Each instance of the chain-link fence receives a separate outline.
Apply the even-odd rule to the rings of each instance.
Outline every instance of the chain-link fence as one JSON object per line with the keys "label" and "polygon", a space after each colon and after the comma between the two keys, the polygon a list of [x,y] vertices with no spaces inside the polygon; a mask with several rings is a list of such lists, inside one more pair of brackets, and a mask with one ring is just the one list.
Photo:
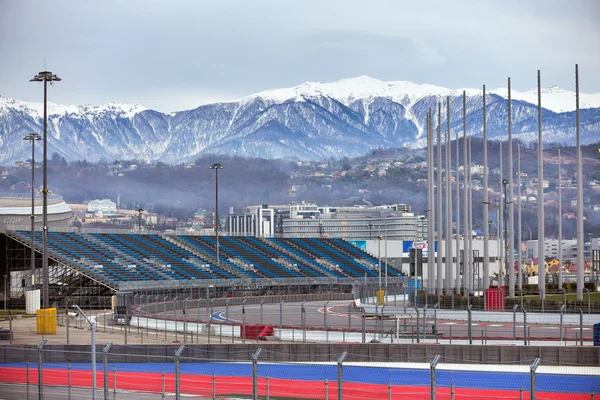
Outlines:
{"label": "chain-link fence", "polygon": [[[363,343],[373,342],[398,343],[489,344],[534,345],[590,345],[600,341],[600,325],[595,340],[594,325],[600,322],[597,314],[589,314],[582,309],[577,314],[532,312],[515,304],[511,311],[477,311],[470,307],[466,309],[441,310],[439,304],[416,307],[407,302],[391,302],[384,306],[371,302],[350,301],[345,293],[329,294],[219,298],[171,298],[154,295],[135,296],[123,315],[117,315],[111,311],[92,310],[99,331],[119,335],[118,343],[148,343],[159,341],[187,344],[200,343],[241,343],[263,341],[338,343],[342,342]],[[58,325],[66,329],[66,342],[69,343],[69,330],[87,328],[87,323],[80,318],[69,317],[69,309],[63,309],[58,318]]]}
{"label": "chain-link fence", "polygon": [[0,363],[0,397],[16,399],[179,399],[183,397],[194,399],[404,399],[476,399],[536,398],[540,399],[593,398],[600,388],[600,367],[568,365],[545,365],[545,358],[536,357],[498,364],[465,363],[465,359],[439,355],[389,356],[376,351],[355,353],[351,347],[340,353],[329,353],[324,345],[317,351],[303,352],[298,347],[291,353],[267,346],[217,348],[190,346],[124,346],[108,344],[96,347],[96,365],[90,363],[93,357],[89,346],[46,346],[43,341],[38,347],[17,348],[23,357],[20,361]]}

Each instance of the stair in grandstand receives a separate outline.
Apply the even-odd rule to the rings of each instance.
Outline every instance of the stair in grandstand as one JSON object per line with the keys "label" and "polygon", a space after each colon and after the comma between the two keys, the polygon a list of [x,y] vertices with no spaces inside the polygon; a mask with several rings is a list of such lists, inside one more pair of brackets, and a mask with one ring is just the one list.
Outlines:
{"label": "stair in grandstand", "polygon": [[236,252],[241,257],[261,269],[261,267],[269,273],[271,277],[284,278],[292,277],[297,278],[303,276],[295,271],[287,268],[275,262],[269,257],[253,248],[241,238],[233,237],[223,237],[221,241],[223,245]]}
{"label": "stair in grandstand", "polygon": [[227,260],[245,271],[251,271],[255,273],[259,273],[256,267],[252,264],[242,259],[233,257],[231,257],[227,259]]}
{"label": "stair in grandstand", "polygon": [[[336,249],[352,258],[356,261],[366,266],[369,264],[374,266],[377,271],[379,263],[377,258],[366,252],[358,248],[352,244],[342,239],[336,239],[326,239],[329,246]],[[397,270],[395,266],[388,264],[388,274],[391,276],[402,276],[404,275],[401,271]]]}
{"label": "stair in grandstand", "polygon": [[210,279],[211,275],[200,270],[193,265],[189,263],[183,258],[173,254],[158,246],[148,240],[152,235],[122,234],[108,234],[107,236],[111,238],[117,243],[132,252],[139,256],[137,257],[157,260],[159,263],[152,263],[158,266],[162,265],[163,271],[169,274],[173,274],[178,279]]}
{"label": "stair in grandstand", "polygon": [[296,276],[308,277],[323,276],[304,266],[305,262],[298,258],[292,256],[292,253],[284,249],[278,245],[273,245],[275,242],[266,242],[254,237],[238,237],[237,240],[258,253],[270,259],[274,263],[291,271],[295,272]]}
{"label": "stair in grandstand", "polygon": [[245,271],[231,262],[227,259],[234,256],[227,252],[224,252],[220,245],[219,263],[216,262],[216,245],[214,241],[210,241],[205,236],[179,236],[178,239],[185,242],[203,252],[213,257],[214,261],[213,267],[219,264],[221,269],[232,275],[232,277],[249,278],[257,278],[261,275],[250,271]]}
{"label": "stair in grandstand", "polygon": [[307,276],[322,277],[329,276],[333,277],[336,276],[327,270],[325,270],[320,266],[304,255],[288,247],[283,245],[277,239],[269,238],[252,238],[260,241],[266,245],[275,249],[282,254],[288,256],[290,260],[295,260],[295,264],[302,268]]}
{"label": "stair in grandstand", "polygon": [[365,259],[359,258],[353,258],[354,261],[373,271],[378,271],[379,267],[379,265],[378,264],[374,264],[369,261]]}
{"label": "stair in grandstand", "polygon": [[[227,278],[242,278],[247,277],[243,273],[227,264],[227,263],[218,262],[215,256],[195,245],[185,240],[185,237],[159,234],[159,236],[168,242],[192,254],[198,258],[193,261],[198,265],[202,265],[202,269],[206,269],[206,265],[208,265],[208,271],[214,273],[220,277]],[[220,269],[216,267],[218,263],[220,265]]]}
{"label": "stair in grandstand", "polygon": [[306,246],[318,251],[330,259],[336,264],[343,266],[346,270],[351,271],[351,276],[360,277],[365,275],[370,276],[376,276],[377,274],[373,271],[354,261],[354,259],[349,257],[333,248],[328,245],[327,239],[321,239],[307,238],[305,239],[298,239]]}
{"label": "stair in grandstand", "polygon": [[[242,259],[244,261],[249,264],[253,264],[256,269],[255,275],[259,275],[259,277],[274,278],[279,277],[270,270],[266,268],[261,264],[256,263],[249,259],[245,257],[245,254],[240,253],[238,248],[229,241],[224,237],[219,237],[219,248],[220,254],[223,254],[227,259],[234,258]],[[215,247],[216,250],[216,238],[207,236],[202,238],[208,243],[212,243]]]}
{"label": "stair in grandstand", "polygon": [[[282,239],[278,239],[281,244],[288,247],[312,260],[312,262],[318,265],[322,272],[327,272],[336,277],[353,277],[352,272],[342,267],[338,272],[337,265],[339,265],[320,252],[306,246],[296,238],[284,238]],[[318,260],[327,260],[327,263],[323,263]],[[335,269],[331,267],[336,265]]]}

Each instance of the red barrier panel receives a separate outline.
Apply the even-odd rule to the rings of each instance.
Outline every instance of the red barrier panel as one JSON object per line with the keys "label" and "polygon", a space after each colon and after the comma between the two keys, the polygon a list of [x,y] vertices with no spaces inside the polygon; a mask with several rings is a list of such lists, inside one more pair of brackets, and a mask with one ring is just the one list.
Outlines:
{"label": "red barrier panel", "polygon": [[273,326],[265,326],[259,334],[258,337],[260,338],[264,338],[270,336],[272,336],[274,331],[272,327]]}
{"label": "red barrier panel", "polygon": [[485,307],[486,311],[504,311],[505,307],[505,291],[501,288],[490,288],[485,290]]}
{"label": "red barrier panel", "polygon": [[[258,339],[260,334],[266,326],[262,325],[246,325],[244,330],[246,339]],[[244,329],[243,326],[242,329]]]}

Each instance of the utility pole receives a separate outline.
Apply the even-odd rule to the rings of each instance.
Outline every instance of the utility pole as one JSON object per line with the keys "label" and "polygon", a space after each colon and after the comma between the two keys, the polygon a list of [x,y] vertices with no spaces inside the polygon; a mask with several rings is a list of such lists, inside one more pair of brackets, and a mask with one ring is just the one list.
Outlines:
{"label": "utility pole", "polygon": [[559,235],[558,252],[559,271],[558,274],[558,288],[561,289],[562,287],[563,281],[562,264],[563,266],[562,253],[562,198],[561,159],[561,153],[559,148],[558,151],[558,210],[559,208],[558,217],[559,221],[558,222]]}
{"label": "utility pole", "polygon": [[427,127],[428,149],[428,245],[427,270],[428,274],[427,287],[427,291],[429,294],[433,294],[435,289],[435,281],[434,256],[434,252],[430,251],[433,247],[434,239],[434,232],[436,227],[435,222],[434,182],[434,168],[433,145],[432,116],[430,107],[427,116]]}
{"label": "utility pole", "polygon": [[448,95],[447,100],[447,128],[445,134],[446,145],[445,154],[446,170],[445,177],[446,189],[445,193],[446,197],[446,275],[446,294],[448,295],[452,292],[453,278],[453,257],[452,240],[453,236],[452,231],[452,193],[451,178],[452,174],[450,128],[450,99]]}
{"label": "utility pole", "polygon": [[27,140],[31,141],[32,146],[31,165],[31,213],[30,217],[31,221],[31,279],[30,283],[32,290],[35,289],[36,282],[35,281],[35,142],[43,139],[39,134],[35,133],[30,133],[22,140]]}
{"label": "utility pole", "polygon": [[215,225],[214,227],[216,239],[216,250],[217,268],[220,268],[219,244],[219,211],[218,182],[218,171],[224,167],[219,163],[215,163],[209,167],[215,171],[215,214],[216,212],[215,219]]}
{"label": "utility pole", "polygon": [[583,301],[584,277],[584,253],[583,248],[585,240],[584,233],[583,216],[584,218],[583,210],[584,206],[583,201],[583,187],[582,164],[582,159],[580,133],[580,113],[579,90],[579,84],[578,63],[575,66],[576,92],[576,132],[577,154],[577,301]]}
{"label": "utility pole", "polygon": [[[443,294],[442,244],[443,236],[442,200],[442,154],[441,149],[442,145],[441,138],[441,103],[438,101],[437,142],[437,189],[436,206],[437,240],[433,247],[429,249],[429,254],[436,256],[437,262],[437,279],[436,290],[438,297]],[[436,243],[438,247],[438,253],[435,253]]]}
{"label": "utility pole", "polygon": [[47,87],[48,83],[61,81],[61,78],[49,71],[42,71],[32,78],[30,82],[43,82],[44,86],[44,102],[43,113],[44,117],[43,126],[43,186],[42,190],[43,196],[43,205],[42,209],[43,219],[42,233],[43,245],[42,259],[43,291],[43,308],[46,309],[50,307],[49,296],[48,242],[48,193],[49,193],[47,181],[47,146],[48,142],[47,127],[48,123],[47,106]]}
{"label": "utility pole", "polygon": [[466,117],[466,91],[463,91],[463,152],[464,166],[463,173],[464,171],[463,202],[463,251],[464,256],[463,273],[463,289],[469,291],[468,279],[469,279],[468,275],[470,260],[470,252],[468,240],[468,227],[469,229],[468,220],[468,170],[470,166],[468,163],[468,145],[467,140]]}
{"label": "utility pole", "polygon": [[511,80],[509,76],[508,81],[508,180],[508,193],[510,201],[508,201],[508,224],[504,225],[508,232],[508,253],[507,262],[509,282],[509,298],[514,298],[515,296],[514,254],[514,217],[513,194],[513,162],[512,139],[512,112],[511,89]]}
{"label": "utility pole", "polygon": [[[542,118],[541,95],[541,73],[539,69],[537,73],[538,99],[538,194],[538,266],[538,287],[540,292],[540,296],[542,300],[545,298],[545,265],[544,246],[545,242],[544,221],[544,210],[543,187],[544,182],[543,161]],[[581,291],[581,298],[577,300],[582,300],[583,295]]]}
{"label": "utility pole", "polygon": [[484,188],[483,211],[483,228],[484,232],[483,263],[483,286],[484,290],[489,289],[489,208],[489,203],[488,180],[489,170],[487,156],[487,134],[486,87],[487,86],[483,85],[483,163],[484,171],[483,182]]}

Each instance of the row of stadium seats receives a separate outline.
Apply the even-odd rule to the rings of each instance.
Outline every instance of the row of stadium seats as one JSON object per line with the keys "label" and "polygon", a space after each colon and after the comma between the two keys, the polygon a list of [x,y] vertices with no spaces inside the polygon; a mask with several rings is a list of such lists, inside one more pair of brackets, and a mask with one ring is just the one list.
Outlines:
{"label": "row of stadium seats", "polygon": [[[250,278],[351,277],[378,276],[377,259],[342,239],[302,238],[285,239],[219,236],[219,256],[217,262],[217,244],[215,236],[170,236],[156,235],[49,232],[48,248],[50,256],[112,286],[116,286],[121,281]],[[15,231],[10,233],[23,243],[30,243],[30,233],[25,231]],[[35,232],[36,246],[41,247],[42,241],[41,232]],[[391,266],[387,271],[390,276],[402,275]]]}

